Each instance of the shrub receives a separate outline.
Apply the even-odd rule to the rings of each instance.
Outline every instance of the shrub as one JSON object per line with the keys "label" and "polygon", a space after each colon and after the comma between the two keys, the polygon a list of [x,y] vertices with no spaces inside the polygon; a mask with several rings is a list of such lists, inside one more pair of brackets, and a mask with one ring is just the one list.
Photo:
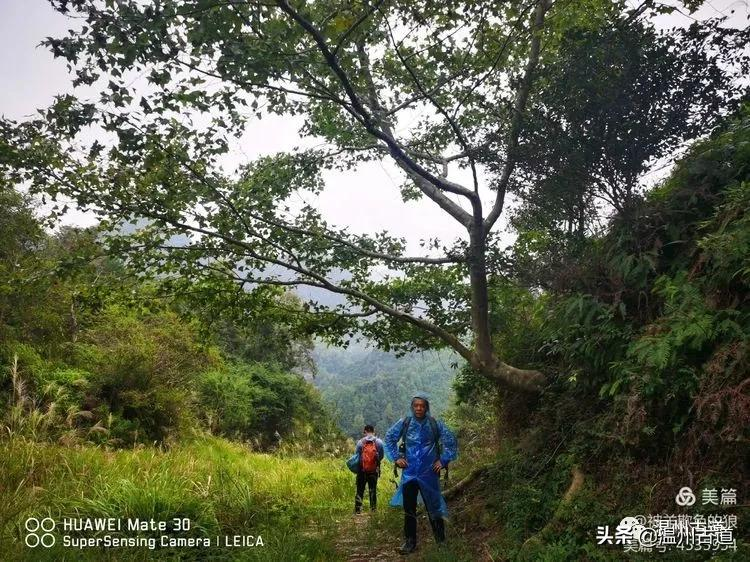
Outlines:
{"label": "shrub", "polygon": [[284,437],[314,439],[317,435],[323,440],[338,436],[338,432],[317,391],[300,376],[282,371],[260,363],[251,364],[235,363],[220,369],[210,370],[201,375],[198,385],[198,407],[199,415],[213,432],[221,435],[255,441],[258,446],[267,446],[275,442],[274,434],[277,430]]}

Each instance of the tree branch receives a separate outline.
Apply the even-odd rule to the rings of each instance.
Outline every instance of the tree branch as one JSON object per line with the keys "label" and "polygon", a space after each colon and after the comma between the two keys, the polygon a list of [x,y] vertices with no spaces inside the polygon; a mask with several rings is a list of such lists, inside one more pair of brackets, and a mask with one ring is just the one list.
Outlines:
{"label": "tree branch", "polygon": [[518,90],[514,104],[510,130],[508,135],[507,156],[498,185],[496,199],[492,209],[484,222],[485,232],[489,232],[499,217],[503,210],[505,194],[516,163],[516,153],[522,125],[522,119],[531,86],[533,74],[538,64],[541,38],[541,30],[544,24],[545,14],[552,4],[552,0],[539,0],[535,13],[529,57],[521,84]]}
{"label": "tree branch", "polygon": [[[396,163],[417,186],[420,190],[463,225],[468,228],[471,223],[471,215],[453,202],[431,183],[427,181],[399,160],[395,159]],[[369,101],[373,109],[373,116],[379,127],[393,138],[393,128],[388,119],[382,116],[382,107],[379,101],[370,68],[369,58],[363,46],[359,43],[358,50],[361,70],[364,74],[368,89]],[[474,204],[474,199],[479,200],[475,193],[467,191],[472,197],[472,204]],[[418,153],[418,157],[429,156],[425,159],[435,160],[432,156]],[[406,152],[414,154],[411,148],[402,148]]]}
{"label": "tree branch", "polygon": [[[444,116],[455,135],[459,143],[468,157],[473,179],[474,191],[478,192],[478,181],[475,163],[471,153],[471,148],[467,140],[460,129],[458,125],[432,94],[425,90],[413,69],[404,58],[399,49],[394,37],[390,23],[386,15],[379,9],[384,21],[395,52],[400,61],[411,77],[416,87],[421,94],[432,103],[440,114]],[[477,204],[481,206],[481,202],[477,200]],[[473,206],[475,201],[473,198],[472,202]]]}
{"label": "tree branch", "polygon": [[[257,237],[283,253],[289,254],[292,258],[297,259],[291,251],[276,244],[267,238],[258,236],[256,229],[251,228],[244,216],[269,225],[277,227],[292,233],[304,236],[323,238],[348,248],[363,256],[395,263],[411,263],[433,265],[456,263],[463,263],[466,258],[457,256],[430,257],[424,256],[397,256],[366,249],[344,238],[325,231],[316,232],[293,225],[278,219],[273,219],[244,210],[244,215],[210,178],[198,171],[192,163],[182,158],[169,148],[160,142],[156,142],[159,147],[185,167],[196,180],[210,189],[218,199],[217,203],[226,205],[230,211],[242,225],[248,235]],[[138,131],[145,135],[145,130],[125,118],[127,122]]]}
{"label": "tree branch", "polygon": [[472,350],[465,346],[457,337],[446,330],[426,320],[411,315],[401,310],[395,308],[357,289],[342,286],[331,282],[325,277],[299,264],[260,254],[250,245],[244,241],[218,232],[180,222],[170,217],[161,215],[141,209],[121,208],[122,211],[164,222],[182,230],[186,230],[214,238],[221,239],[227,243],[243,250],[247,256],[262,262],[280,266],[310,279],[313,281],[303,280],[299,284],[309,284],[315,281],[317,286],[331,292],[348,296],[367,303],[372,307],[383,313],[416,326],[430,333],[454,349],[469,362],[476,363],[476,357]]}
{"label": "tree branch", "polygon": [[[472,84],[468,90],[457,103],[454,109],[454,116],[465,101],[471,94],[477,88],[494,72],[510,42],[511,38],[513,37],[512,33],[509,33],[491,64],[489,69],[478,80]],[[535,0],[525,7],[519,15],[513,28],[515,31],[523,20],[527,11],[536,3],[541,0]]]}
{"label": "tree branch", "polygon": [[[420,190],[424,186],[430,186],[426,188],[429,192],[430,188],[434,191],[441,190],[464,196],[471,200],[477,196],[474,192],[452,182],[449,182],[434,175],[409,157],[394,137],[377,127],[372,115],[368,112],[355,91],[351,82],[339,63],[337,57],[332,54],[326,43],[325,39],[317,29],[285,0],[278,0],[277,5],[305,30],[312,37],[329,66],[340,82],[350,101],[353,109],[361,116],[363,124],[368,132],[385,143],[396,161],[422,179]],[[442,200],[436,202],[460,222],[464,223],[471,216],[454,202],[444,196]]]}
{"label": "tree branch", "polygon": [[347,38],[365,21],[376,11],[378,11],[384,0],[377,0],[370,9],[359,17],[346,31],[339,39],[336,46],[332,52],[334,56],[337,56],[338,52]]}

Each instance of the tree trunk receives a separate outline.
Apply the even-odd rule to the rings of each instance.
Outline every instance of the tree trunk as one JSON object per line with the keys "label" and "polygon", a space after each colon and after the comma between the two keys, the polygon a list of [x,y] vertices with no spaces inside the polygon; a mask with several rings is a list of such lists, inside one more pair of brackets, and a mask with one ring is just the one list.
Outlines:
{"label": "tree trunk", "polygon": [[474,369],[494,382],[511,389],[535,393],[540,391],[545,380],[544,376],[540,371],[519,369],[506,364],[498,359],[494,352],[490,328],[489,313],[489,297],[486,266],[486,239],[484,227],[481,222],[475,222],[470,231],[470,242],[468,259],[471,294],[471,311],[472,327],[475,339],[474,346],[476,357],[471,363]]}
{"label": "tree trunk", "polygon": [[486,266],[486,239],[483,225],[475,223],[470,231],[469,264],[469,272],[471,292],[471,310],[472,324],[475,340],[475,350],[483,367],[482,372],[486,369],[493,369],[497,361],[494,353],[490,331],[489,316],[489,299]]}

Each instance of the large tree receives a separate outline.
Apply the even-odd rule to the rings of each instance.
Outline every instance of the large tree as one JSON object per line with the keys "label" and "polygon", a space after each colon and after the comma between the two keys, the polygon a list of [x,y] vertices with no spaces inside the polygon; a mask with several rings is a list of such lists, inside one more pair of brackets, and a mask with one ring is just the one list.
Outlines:
{"label": "large tree", "polygon": [[724,93],[726,75],[715,61],[740,73],[748,73],[747,58],[740,50],[750,39],[747,29],[740,31],[727,27],[724,20],[715,19],[662,33],[630,19],[619,19],[606,28],[573,28],[565,30],[556,53],[542,62],[536,91],[531,100],[528,121],[522,135],[523,152],[518,164],[527,176],[517,183],[524,205],[516,218],[527,227],[556,228],[583,238],[597,214],[596,205],[613,210],[622,218],[635,206],[642,176],[655,164],[664,167],[663,157],[673,162],[686,140],[708,134],[723,116],[735,111],[742,98],[742,88]]}
{"label": "large tree", "polygon": [[[626,3],[597,0],[576,3],[533,0],[500,3],[473,1],[240,1],[199,0],[176,2],[53,0],[56,9],[82,18],[82,25],[65,37],[46,40],[55,55],[66,58],[75,74],[74,83],[98,90],[98,100],[61,96],[40,121],[4,124],[6,173],[14,181],[28,180],[46,194],[72,196],[81,207],[96,211],[113,231],[107,239],[113,250],[126,255],[130,265],[154,273],[175,290],[243,308],[278,305],[273,288],[307,286],[341,295],[339,303],[309,302],[297,321],[332,338],[358,329],[385,347],[452,347],[480,374],[508,388],[537,392],[545,382],[543,373],[506,364],[493,350],[487,281],[501,272],[494,236],[510,188],[541,174],[531,166],[527,148],[540,138],[528,124],[582,113],[580,108],[565,110],[553,70],[574,31],[594,36],[614,27],[644,29],[657,4],[647,1],[629,12]],[[403,199],[427,198],[465,229],[467,235],[454,243],[426,240],[423,255],[407,255],[406,241],[384,233],[360,236],[328,224],[315,208],[290,209],[289,198],[294,192],[323,190],[322,172],[329,169],[355,169],[363,161],[389,159],[404,173]],[[302,136],[314,138],[319,145],[249,162],[236,173],[223,172],[221,157],[251,119],[270,113],[303,116]],[[740,96],[731,60],[738,34],[712,32],[701,45],[707,82],[700,83],[705,96],[694,113],[720,115],[724,103]],[[673,57],[692,56],[674,41]],[[583,70],[577,80],[603,79]],[[615,111],[601,118],[622,119]],[[375,267],[389,274],[373,277]],[[569,57],[569,64],[587,66]]]}

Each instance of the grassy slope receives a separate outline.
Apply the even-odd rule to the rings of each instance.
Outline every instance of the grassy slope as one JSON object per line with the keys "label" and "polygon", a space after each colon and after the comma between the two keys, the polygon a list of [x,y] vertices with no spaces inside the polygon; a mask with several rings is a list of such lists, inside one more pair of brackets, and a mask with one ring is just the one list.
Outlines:
{"label": "grassy slope", "polygon": [[[252,453],[240,446],[220,439],[206,438],[176,447],[168,452],[152,449],[110,451],[89,447],[73,449],[47,444],[34,443],[18,439],[0,442],[0,551],[4,560],[103,560],[204,559],[209,552],[213,559],[253,560],[337,560],[332,539],[343,516],[349,517],[353,480],[339,460],[288,458]],[[142,548],[79,551],[68,548],[30,549],[23,544],[23,522],[31,515],[39,517],[104,517],[170,520],[175,517],[191,518],[194,535],[262,535],[266,547],[254,549],[185,549],[180,552]]]}
{"label": "grassy slope", "polygon": [[[218,438],[204,438],[164,451],[153,448],[113,451],[91,447],[71,448],[16,439],[0,441],[0,559],[8,562],[26,560],[167,560],[394,561],[403,559],[393,551],[401,541],[402,512],[386,507],[394,488],[387,465],[379,486],[380,512],[352,517],[353,478],[339,459],[312,459],[252,453],[241,446]],[[615,498],[589,480],[536,548],[521,549],[521,545],[551,518],[569,481],[569,462],[556,462],[543,474],[531,479],[519,458],[507,452],[496,457],[494,469],[450,504],[449,543],[446,548],[436,548],[424,516],[420,520],[420,549],[411,562],[491,560],[586,560],[611,561],[623,558],[619,549],[596,547],[592,534],[597,524],[613,523],[613,514],[650,512],[645,503],[635,501],[630,509],[614,508]],[[104,517],[167,520],[177,517],[191,518],[194,535],[263,535],[264,548],[158,549],[137,548],[104,550],[30,549],[23,545],[23,523],[27,517]],[[664,560],[705,560],[705,556],[674,552]],[[748,551],[744,544],[738,553],[725,553],[720,560],[740,560]],[[465,458],[452,481],[461,479],[472,460]],[[649,556],[630,556],[634,560],[649,560]]]}
{"label": "grassy slope", "polygon": [[[0,559],[5,561],[40,560],[233,560],[330,561],[343,560],[380,561],[403,560],[394,550],[402,541],[403,512],[386,507],[394,490],[390,465],[386,462],[379,486],[380,510],[374,515],[351,516],[354,479],[339,459],[311,459],[253,453],[239,445],[217,438],[204,438],[164,451],[153,448],[111,451],[88,446],[73,448],[18,439],[0,440]],[[193,536],[237,535],[262,535],[264,548],[158,549],[152,552],[146,548],[77,550],[58,546],[51,549],[29,549],[23,544],[25,519],[29,517],[51,517],[59,522],[63,517],[141,518],[168,521],[186,516],[192,520]],[[484,546],[458,520],[449,521],[449,546],[436,548],[424,514],[420,509],[419,553],[409,558],[414,562],[467,561],[477,560],[477,547]]]}

